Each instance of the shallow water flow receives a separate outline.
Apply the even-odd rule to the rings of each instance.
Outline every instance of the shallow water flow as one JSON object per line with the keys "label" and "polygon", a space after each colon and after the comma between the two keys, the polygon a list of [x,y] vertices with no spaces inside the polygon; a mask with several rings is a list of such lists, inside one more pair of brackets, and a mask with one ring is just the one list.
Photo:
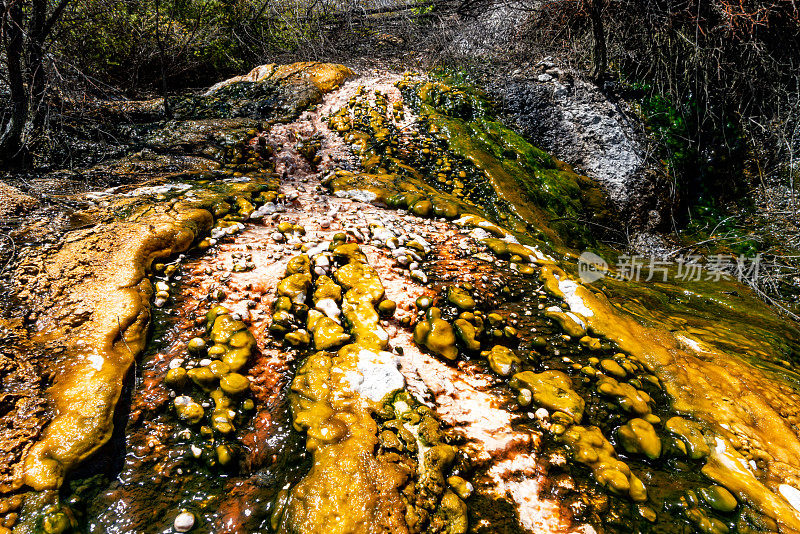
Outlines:
{"label": "shallow water flow", "polygon": [[[567,532],[791,532],[800,530],[800,449],[796,364],[799,333],[732,280],[691,285],[623,282],[611,278],[583,285],[576,275],[579,246],[599,246],[582,220],[603,200],[596,186],[503,126],[477,91],[423,76],[377,72],[331,83],[320,103],[288,121],[253,130],[231,150],[236,161],[228,173],[204,174],[130,193],[154,199],[154,208],[132,206],[138,222],[167,205],[166,218],[190,208],[208,214],[181,245],[147,255],[153,271],[136,287],[150,305],[130,320],[152,325],[144,350],[121,393],[109,442],[97,440],[78,451],[90,458],[68,474],[59,498],[47,491],[27,496],[27,524],[51,533],[83,528],[92,532]],[[128,336],[119,325],[113,349],[128,357],[145,338]],[[38,444],[31,457],[48,467],[55,456]],[[51,488],[52,473],[39,468],[26,475]],[[245,84],[279,71],[274,66],[251,74]],[[40,319],[40,331],[51,335],[46,317]]]}

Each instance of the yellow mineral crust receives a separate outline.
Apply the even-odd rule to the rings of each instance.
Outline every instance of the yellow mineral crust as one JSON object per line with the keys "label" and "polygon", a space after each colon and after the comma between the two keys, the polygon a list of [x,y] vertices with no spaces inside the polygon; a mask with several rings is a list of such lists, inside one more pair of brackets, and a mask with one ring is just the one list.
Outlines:
{"label": "yellow mineral crust", "polygon": [[560,371],[550,370],[538,374],[531,371],[525,371],[515,374],[509,383],[512,388],[520,392],[519,401],[521,405],[528,406],[532,401],[541,406],[550,410],[563,412],[570,416],[576,423],[580,423],[583,416],[585,401],[579,394],[572,389],[572,385],[568,376]]}
{"label": "yellow mineral crust", "polygon": [[[376,307],[384,295],[384,288],[376,271],[356,255],[334,273],[334,278],[343,288],[345,292],[343,299],[342,311],[356,343],[363,348],[382,350],[387,346],[388,336],[384,329],[379,325],[379,314]],[[342,257],[342,249],[350,245],[341,245],[334,250],[334,254]]]}
{"label": "yellow mineral crust", "polygon": [[[800,531],[800,512],[778,494],[778,486],[785,483],[800,488],[800,439],[784,414],[796,414],[798,410],[790,395],[794,391],[741,359],[709,347],[700,354],[688,348],[672,333],[660,327],[643,325],[633,317],[619,310],[601,293],[594,293],[585,287],[570,281],[564,271],[551,264],[543,271],[547,286],[552,292],[565,299],[573,311],[579,311],[592,332],[617,344],[619,349],[635,357],[660,379],[666,392],[671,396],[673,410],[698,421],[713,452],[703,472],[717,483],[727,488],[738,497],[777,522],[782,532]],[[755,451],[764,468],[758,480],[748,468],[732,458],[737,449],[746,444],[751,451]]]}
{"label": "yellow mineral crust", "polygon": [[[356,244],[336,246],[334,256],[347,263],[332,274],[344,290],[342,312],[354,341],[335,352],[318,352],[308,357],[293,380],[290,397],[295,429],[306,432],[306,448],[313,456],[313,464],[307,476],[291,489],[284,510],[279,510],[273,522],[281,531],[324,534],[385,532],[400,533],[409,531],[406,521],[407,507],[398,490],[407,482],[408,472],[376,456],[379,443],[377,425],[371,414],[381,406],[382,397],[403,387],[403,380],[393,363],[392,354],[383,351],[389,338],[380,326],[376,306],[383,298],[384,288],[376,271],[369,265]],[[323,279],[321,286],[335,286],[330,279]],[[371,368],[376,375],[369,377],[366,368]]]}
{"label": "yellow mineral crust", "polygon": [[[531,259],[541,268],[541,279],[547,291],[565,300],[571,313],[579,317],[589,331],[616,343],[621,350],[634,356],[661,380],[666,391],[672,397],[674,410],[696,420],[705,430],[712,452],[704,471],[707,476],[736,494],[740,499],[775,520],[784,532],[800,531],[800,513],[778,494],[778,485],[789,484],[800,489],[800,440],[791,423],[798,420],[797,392],[773,374],[769,374],[744,360],[703,343],[701,353],[691,349],[683,339],[661,327],[645,325],[613,305],[600,293],[595,293],[569,279],[568,275],[551,259],[540,254]],[[756,453],[749,456],[764,464],[758,479],[739,462],[733,463],[729,457],[744,445]],[[495,253],[501,256],[508,254],[506,241],[486,240]],[[640,402],[628,395],[634,402],[629,405],[634,414],[649,412],[645,398]],[[716,439],[729,450],[726,457],[713,452]],[[485,227],[482,221],[464,219],[462,226]],[[609,394],[620,393],[610,380],[603,387]],[[568,314],[554,310],[550,313],[557,320],[566,318]],[[581,326],[576,323],[572,334],[578,334]],[[503,229],[493,232],[501,238]]]}
{"label": "yellow mineral crust", "polygon": [[392,464],[381,461],[374,455],[378,445],[377,426],[371,414],[375,408],[352,387],[348,376],[357,372],[361,347],[353,344],[343,347],[334,357],[321,352],[309,357],[299,371],[292,385],[291,398],[295,428],[307,432],[307,448],[313,455],[313,465],[306,477],[292,489],[282,525],[287,532],[326,533],[405,532],[405,506],[397,490],[405,481],[405,475]]}
{"label": "yellow mineral crust", "polygon": [[55,381],[48,393],[56,414],[39,441],[31,448],[18,475],[18,481],[38,490],[58,487],[68,470],[103,445],[111,436],[113,411],[121,392],[124,378],[136,356],[144,347],[150,317],[149,306],[152,288],[145,274],[154,260],[185,251],[197,236],[212,227],[213,219],[209,211],[185,206],[172,209],[162,207],[151,208],[142,215],[107,225],[98,231],[67,243],[45,264],[46,276],[51,282],[51,305],[43,311],[37,342],[62,345],[67,351],[58,367]]}
{"label": "yellow mineral crust", "polygon": [[647,494],[644,484],[631,471],[628,465],[616,458],[614,449],[610,442],[605,438],[598,427],[586,427],[575,425],[568,429],[561,439],[571,447],[575,461],[585,464],[592,469],[594,476],[598,483],[606,487],[614,493],[621,495],[627,495],[636,502],[643,502],[647,500]]}
{"label": "yellow mineral crust", "polygon": [[[104,444],[111,435],[113,413],[122,388],[123,379],[145,343],[150,318],[149,303],[153,290],[146,274],[153,260],[185,251],[197,236],[208,231],[214,222],[211,207],[223,203],[225,196],[213,191],[196,191],[193,202],[180,202],[171,207],[158,205],[137,208],[134,199],[118,199],[113,208],[119,212],[133,210],[134,214],[122,220],[72,232],[57,252],[47,255],[39,267],[42,285],[50,291],[28,296],[38,314],[36,343],[46,351],[56,350],[51,360],[56,380],[47,393],[55,416],[22,461],[15,466],[15,486],[26,484],[36,489],[57,488],[69,470]],[[307,62],[284,66],[269,65],[258,67],[246,76],[222,82],[210,89],[209,94],[236,81],[260,81],[268,79],[289,83],[308,81],[322,93],[329,91],[353,75],[351,70],[341,65]],[[249,196],[257,187],[253,184],[236,184],[234,193]]]}
{"label": "yellow mineral crust", "polygon": [[306,79],[312,82],[318,89],[324,93],[332,90],[354,75],[352,70],[342,65],[330,63],[308,62],[301,62],[293,64],[280,66],[270,76],[271,79],[292,81],[294,79]]}
{"label": "yellow mineral crust", "polygon": [[218,83],[211,87],[206,94],[211,94],[226,86],[241,82],[262,82],[268,80],[285,81],[289,82],[307,80],[314,84],[321,92],[326,93],[332,90],[354,75],[353,71],[346,66],[330,63],[308,62],[300,62],[287,65],[266,64],[258,66],[245,75],[237,76]]}

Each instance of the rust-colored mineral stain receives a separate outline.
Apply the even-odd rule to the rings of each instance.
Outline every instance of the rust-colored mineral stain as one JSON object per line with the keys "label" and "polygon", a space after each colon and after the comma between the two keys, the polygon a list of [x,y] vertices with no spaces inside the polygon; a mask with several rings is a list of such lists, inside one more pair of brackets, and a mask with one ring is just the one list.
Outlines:
{"label": "rust-colored mineral stain", "polygon": [[[150,317],[148,304],[153,290],[145,274],[154,259],[166,257],[186,250],[197,236],[210,228],[213,220],[209,211],[191,208],[169,210],[162,208],[127,223],[117,223],[85,239],[65,244],[47,264],[47,275],[67,296],[66,303],[46,311],[52,318],[71,302],[91,311],[89,317],[77,327],[65,326],[55,319],[40,319],[52,327],[41,333],[42,341],[68,336],[68,372],[59,373],[50,392],[56,414],[40,440],[27,453],[20,481],[38,490],[58,488],[68,470],[99,448],[111,436],[113,411],[122,389],[123,380],[135,358],[144,346]],[[104,248],[109,254],[98,262],[97,255]]]}
{"label": "rust-colored mineral stain", "polygon": [[[117,214],[132,210],[132,215],[73,233],[56,252],[47,255],[47,260],[38,265],[38,283],[47,290],[37,294],[30,290],[21,292],[41,309],[37,323],[39,335],[35,342],[49,347],[58,346],[64,349],[55,381],[48,393],[55,414],[40,438],[15,468],[14,488],[24,484],[38,490],[58,488],[68,471],[108,441],[112,431],[112,417],[122,389],[123,380],[145,344],[150,318],[150,301],[153,291],[146,274],[154,259],[167,257],[187,250],[195,239],[209,230],[214,221],[209,208],[221,198],[219,193],[208,191],[195,194],[193,201],[140,206],[133,198],[114,198],[105,215],[113,219]],[[344,82],[353,73],[346,66],[308,62],[268,69],[280,83],[308,80],[323,94]],[[250,186],[242,184],[241,190],[244,194]]]}

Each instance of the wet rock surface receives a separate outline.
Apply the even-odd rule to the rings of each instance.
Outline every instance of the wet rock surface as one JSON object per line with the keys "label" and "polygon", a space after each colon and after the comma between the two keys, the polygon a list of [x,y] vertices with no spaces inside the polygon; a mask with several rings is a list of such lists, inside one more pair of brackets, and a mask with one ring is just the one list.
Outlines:
{"label": "wet rock surface", "polygon": [[473,89],[425,75],[372,72],[355,77],[346,68],[305,64],[283,67],[268,64],[189,103],[197,116],[228,102],[246,116],[262,93],[233,91],[241,83],[314,86],[320,104],[287,118],[274,106],[257,118],[180,120],[170,127],[169,150],[113,162],[104,167],[147,181],[73,196],[76,209],[26,249],[15,266],[13,305],[0,329],[8,354],[1,359],[4,452],[0,527],[25,532],[631,532],[792,532],[800,530],[797,348],[800,334],[732,280],[687,284],[624,282],[610,278],[584,286],[577,279],[574,246],[601,246],[583,219],[603,216],[597,184],[532,145],[494,117],[491,106]]}

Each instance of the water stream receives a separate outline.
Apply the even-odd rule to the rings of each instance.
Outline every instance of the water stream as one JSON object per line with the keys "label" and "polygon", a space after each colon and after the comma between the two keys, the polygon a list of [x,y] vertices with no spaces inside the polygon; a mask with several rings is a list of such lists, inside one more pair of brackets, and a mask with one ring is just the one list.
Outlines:
{"label": "water stream", "polygon": [[[69,472],[56,497],[52,490],[27,495],[17,532],[175,532],[189,516],[192,532],[570,532],[795,532],[800,524],[800,450],[796,364],[799,332],[732,280],[691,284],[606,280],[580,285],[575,257],[590,240],[580,223],[563,222],[592,194],[592,186],[487,117],[479,96],[423,77],[376,72],[345,80],[297,118],[250,133],[238,147],[260,171],[258,180],[278,183],[235,205],[246,213],[193,238],[194,247],[154,260],[151,328],[144,349],[124,382],[109,441]],[[189,196],[247,181],[248,171],[226,174],[217,186],[205,171],[130,194],[180,205]],[[530,182],[509,188],[520,169],[545,184],[532,198]],[[345,297],[312,300],[330,277]],[[307,275],[309,285],[288,296],[287,278]],[[326,337],[305,317],[330,318]],[[320,357],[333,367],[323,379],[314,374]],[[433,449],[453,452],[448,460],[427,454]],[[241,366],[232,359],[243,346],[248,354]],[[325,353],[313,347],[340,335]],[[240,389],[232,376],[247,377]],[[325,400],[316,387],[337,397]]]}

